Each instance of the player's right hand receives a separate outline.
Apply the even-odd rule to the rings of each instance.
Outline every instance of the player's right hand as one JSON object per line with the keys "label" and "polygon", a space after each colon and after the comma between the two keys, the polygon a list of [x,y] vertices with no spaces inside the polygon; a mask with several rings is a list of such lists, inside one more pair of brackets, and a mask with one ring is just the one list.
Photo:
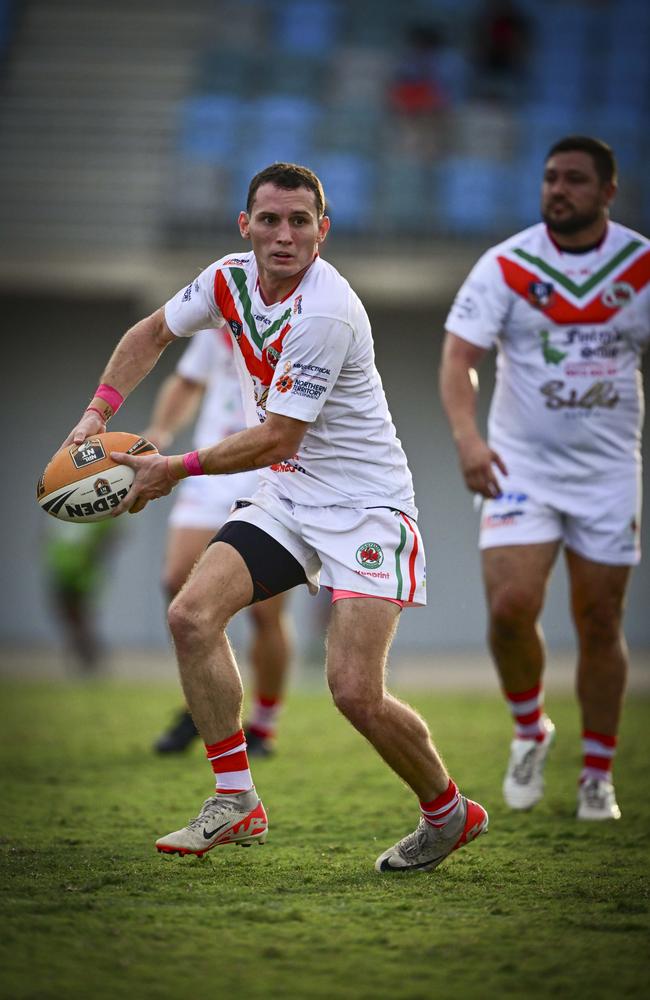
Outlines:
{"label": "player's right hand", "polygon": [[491,448],[483,438],[476,436],[458,443],[459,458],[461,469],[467,488],[473,493],[478,493],[489,500],[501,495],[502,490],[495,471],[495,466],[503,475],[508,476],[507,469],[499,454]]}
{"label": "player's right hand", "polygon": [[81,445],[88,438],[106,431],[106,423],[101,416],[96,410],[86,410],[81,419],[60,446],[59,450],[71,444]]}

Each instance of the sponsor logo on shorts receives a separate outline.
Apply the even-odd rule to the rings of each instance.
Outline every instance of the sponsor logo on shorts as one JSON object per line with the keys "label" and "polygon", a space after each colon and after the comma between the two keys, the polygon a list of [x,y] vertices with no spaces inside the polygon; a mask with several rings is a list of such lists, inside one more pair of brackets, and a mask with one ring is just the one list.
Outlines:
{"label": "sponsor logo on shorts", "polygon": [[522,510],[511,510],[505,512],[487,515],[484,516],[481,523],[481,528],[486,529],[509,526],[516,524],[518,519],[526,513]]}
{"label": "sponsor logo on shorts", "polygon": [[529,284],[527,292],[527,300],[534,308],[543,309],[551,305],[555,296],[555,292],[553,284],[549,282],[534,281]]}
{"label": "sponsor logo on shorts", "polygon": [[358,547],[356,554],[356,560],[364,569],[371,570],[376,570],[381,566],[384,560],[383,552],[380,546],[374,542],[367,542]]}
{"label": "sponsor logo on shorts", "polygon": [[72,461],[76,468],[80,469],[99,461],[103,460],[106,456],[105,450],[100,442],[96,439],[88,439],[77,449],[71,452]]}

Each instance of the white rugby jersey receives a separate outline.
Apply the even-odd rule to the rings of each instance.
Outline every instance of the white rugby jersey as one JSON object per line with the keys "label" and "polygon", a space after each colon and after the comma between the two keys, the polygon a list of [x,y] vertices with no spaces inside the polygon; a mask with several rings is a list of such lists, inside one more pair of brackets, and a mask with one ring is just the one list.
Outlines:
{"label": "white rugby jersey", "polygon": [[232,339],[228,329],[202,329],[191,340],[177,365],[176,370],[179,375],[205,386],[205,392],[193,433],[193,443],[196,448],[206,447],[246,427],[239,376],[235,363]]}
{"label": "white rugby jersey", "polygon": [[498,345],[497,380],[489,417],[490,444],[520,470],[569,478],[611,475],[640,461],[640,440],[643,415],[643,400],[640,376],[640,356],[650,337],[650,241],[620,224],[609,222],[605,237],[598,247],[585,253],[567,253],[556,246],[543,223],[532,226],[487,251],[476,264],[459,291],[445,323],[447,330],[483,349]]}
{"label": "white rugby jersey", "polygon": [[301,505],[358,507],[389,506],[416,517],[412,480],[402,448],[395,431],[375,363],[370,323],[362,304],[345,279],[329,264],[317,256],[297,286],[283,300],[266,306],[261,295],[254,252],[226,256],[209,267],[164,306],[168,328],[177,336],[190,336],[202,327],[227,325],[239,348],[236,355],[242,381],[246,419],[249,427],[264,419],[268,410],[310,423],[298,454],[259,473],[263,488]]}

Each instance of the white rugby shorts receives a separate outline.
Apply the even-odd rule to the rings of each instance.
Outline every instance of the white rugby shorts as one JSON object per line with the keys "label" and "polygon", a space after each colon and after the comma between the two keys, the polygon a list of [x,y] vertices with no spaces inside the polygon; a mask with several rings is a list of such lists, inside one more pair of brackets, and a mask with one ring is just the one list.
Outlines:
{"label": "white rugby shorts", "polygon": [[611,477],[588,481],[576,481],[552,479],[541,474],[534,479],[529,474],[520,474],[506,460],[510,475],[502,478],[503,492],[501,498],[482,501],[479,547],[485,549],[500,546],[532,544],[559,540],[568,548],[588,560],[609,565],[636,565],[641,557],[640,540],[641,493],[640,471],[635,468]]}
{"label": "white rugby shorts", "polygon": [[339,506],[318,507],[295,504],[284,499],[259,493],[241,502],[249,504],[235,509],[228,521],[246,521],[260,528],[278,541],[303,567],[311,594],[318,593],[319,585],[376,597],[403,601],[405,606],[421,606],[426,604],[424,547],[416,522],[402,512],[384,507],[358,509]]}
{"label": "white rugby shorts", "polygon": [[255,491],[258,483],[257,473],[253,471],[226,475],[203,476],[189,477],[182,481],[175,491],[176,499],[169,518],[169,526],[179,528],[197,528],[218,531],[228,518],[233,506],[235,498]]}

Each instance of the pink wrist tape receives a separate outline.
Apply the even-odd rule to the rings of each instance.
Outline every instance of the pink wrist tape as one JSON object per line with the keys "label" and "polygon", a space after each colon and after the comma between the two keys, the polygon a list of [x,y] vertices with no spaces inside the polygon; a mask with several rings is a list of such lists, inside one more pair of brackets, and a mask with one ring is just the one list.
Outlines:
{"label": "pink wrist tape", "polygon": [[101,383],[98,387],[93,396],[102,399],[111,407],[114,416],[124,401],[124,397],[114,387]]}
{"label": "pink wrist tape", "polygon": [[189,452],[183,455],[183,465],[190,476],[205,475],[199,459],[198,452],[196,449],[195,451]]}

